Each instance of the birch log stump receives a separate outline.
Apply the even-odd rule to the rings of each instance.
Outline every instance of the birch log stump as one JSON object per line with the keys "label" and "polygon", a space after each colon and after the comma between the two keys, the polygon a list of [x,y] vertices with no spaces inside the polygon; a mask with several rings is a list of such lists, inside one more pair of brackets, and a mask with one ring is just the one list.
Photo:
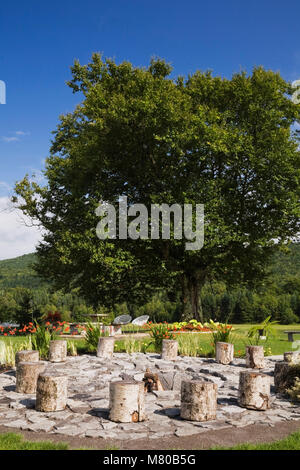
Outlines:
{"label": "birch log stump", "polygon": [[49,353],[49,361],[54,363],[65,362],[67,357],[67,342],[63,340],[52,340],[51,342],[50,340]]}
{"label": "birch log stump", "polygon": [[50,372],[48,373],[43,373],[39,375],[37,383],[36,402],[36,411],[47,412],[60,411],[65,409],[67,401],[67,386],[68,380],[67,376],[57,373]]}
{"label": "birch log stump", "polygon": [[98,342],[97,351],[97,357],[111,358],[113,354],[115,341],[114,337],[100,337]]}
{"label": "birch log stump", "polygon": [[233,361],[234,355],[234,345],[230,343],[222,342],[217,342],[216,345],[216,362],[226,365],[231,363]]}
{"label": "birch log stump", "polygon": [[240,372],[239,385],[239,405],[246,408],[256,410],[265,410],[270,408],[270,376],[258,372],[246,371]]}
{"label": "birch log stump", "polygon": [[254,346],[250,345],[252,346],[246,346],[246,367],[254,369],[263,369],[265,365],[264,354],[264,350],[263,346]]}
{"label": "birch log stump", "polygon": [[300,362],[300,352],[298,351],[290,351],[284,353],[284,362],[287,362],[293,364],[299,364]]}
{"label": "birch log stump", "polygon": [[207,421],[216,419],[217,401],[217,385],[211,382],[201,381],[182,381],[181,386],[181,418],[194,421]]}
{"label": "birch log stump", "polygon": [[38,376],[41,373],[45,370],[47,363],[42,361],[37,362],[19,362],[18,366],[16,370],[16,392],[26,394],[33,394],[36,392]]}
{"label": "birch log stump", "polygon": [[39,360],[39,351],[31,350],[21,350],[23,351],[18,351],[15,356],[15,362],[16,368],[20,362],[38,362]]}
{"label": "birch log stump", "polygon": [[287,386],[287,377],[291,366],[291,362],[277,362],[275,363],[274,374],[274,379],[275,391],[278,393],[285,393]]}
{"label": "birch log stump", "polygon": [[121,381],[110,383],[109,406],[110,411],[109,416],[109,420],[116,422],[127,423],[144,421],[146,419],[145,412],[145,402],[144,383],[136,383]]}
{"label": "birch log stump", "polygon": [[177,359],[178,351],[178,342],[175,340],[170,340],[164,339],[162,342],[162,351],[161,358],[165,360],[172,360],[172,361]]}

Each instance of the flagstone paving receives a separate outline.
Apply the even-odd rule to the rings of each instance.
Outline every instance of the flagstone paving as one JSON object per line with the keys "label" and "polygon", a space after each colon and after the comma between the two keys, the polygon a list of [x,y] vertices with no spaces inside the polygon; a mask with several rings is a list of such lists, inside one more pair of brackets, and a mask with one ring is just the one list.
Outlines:
{"label": "flagstone paving", "polygon": [[[275,395],[273,373],[276,361],[282,360],[282,356],[273,356],[266,358],[265,367],[261,372],[271,376],[271,409],[264,411],[253,411],[239,407],[237,402],[238,392],[239,373],[245,369],[245,359],[235,359],[231,365],[217,364],[213,359],[186,357],[178,357],[176,362],[161,360],[159,355],[137,353],[131,354],[117,353],[109,360],[90,355],[68,357],[66,362],[58,364],[48,363],[47,370],[59,370],[68,376],[68,395],[67,408],[63,411],[47,413],[35,411],[35,395],[24,395],[15,392],[15,369],[0,374],[0,425],[17,429],[71,436],[126,440],[131,439],[169,437],[173,435],[181,437],[222,429],[227,433],[234,427],[243,427],[253,424],[264,424],[272,427],[275,423],[300,419],[300,406],[292,404],[285,398]],[[114,423],[108,420],[109,392],[109,382],[124,379],[141,380],[147,367],[162,374],[172,390],[146,393],[146,409],[148,420],[138,423]],[[180,417],[180,392],[181,380],[191,379],[212,381],[218,385],[218,397],[217,420],[204,422],[183,421]]]}

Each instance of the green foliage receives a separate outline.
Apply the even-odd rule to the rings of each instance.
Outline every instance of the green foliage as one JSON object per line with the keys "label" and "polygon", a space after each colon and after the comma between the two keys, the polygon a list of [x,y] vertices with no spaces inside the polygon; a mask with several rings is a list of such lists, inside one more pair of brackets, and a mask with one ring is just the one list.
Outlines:
{"label": "green foliage", "polygon": [[290,389],[286,389],[288,394],[291,398],[293,402],[300,402],[300,377],[296,377],[293,385]]}
{"label": "green foliage", "polygon": [[77,349],[76,344],[74,340],[67,340],[67,354],[71,356],[77,356]]}
{"label": "green foliage", "polygon": [[260,336],[266,336],[267,341],[272,335],[273,337],[276,333],[275,325],[278,324],[278,321],[271,321],[271,315],[269,315],[265,320],[258,325],[255,325],[251,327],[248,333],[248,337],[251,342],[252,339],[253,344],[259,344],[260,340]]}
{"label": "green foliage", "polygon": [[32,349],[34,350],[38,350],[39,352],[40,358],[47,359],[48,359],[48,355],[49,351],[50,341],[56,339],[56,334],[50,329],[44,325],[40,325],[36,323],[36,333],[34,333],[31,337],[32,345]]}
{"label": "green foliage", "polygon": [[6,341],[0,340],[0,364],[13,367],[15,366],[15,355],[17,351],[24,350],[28,350],[32,349],[31,337],[21,339],[23,340],[18,342],[11,340]]}
{"label": "green foliage", "polygon": [[148,315],[152,321],[156,323],[163,322],[171,322],[175,320],[178,316],[179,305],[175,302],[169,301],[165,292],[156,292],[153,296],[150,301],[135,308],[134,309],[134,317],[136,317],[144,315]]}
{"label": "green foliage", "polygon": [[86,326],[85,339],[85,341],[91,351],[93,351],[97,350],[98,342],[100,337],[107,336],[108,336],[108,333],[103,331],[100,323],[96,324],[89,322],[88,322]]}
{"label": "green foliage", "polygon": [[46,451],[51,450],[67,450],[69,447],[67,443],[54,443],[50,441],[31,441],[25,440],[21,434],[11,433],[4,433],[0,435],[0,450],[42,450]]}
{"label": "green foliage", "polygon": [[154,344],[155,348],[157,352],[161,351],[162,347],[162,341],[165,339],[169,339],[173,340],[176,339],[176,335],[171,332],[171,326],[166,323],[162,323],[152,324],[150,321],[148,325],[150,336],[154,339],[148,344]]}
{"label": "green foliage", "polygon": [[201,345],[201,337],[198,333],[194,333],[192,334],[181,334],[176,336],[176,338],[178,342],[178,351],[180,355],[196,357],[197,356],[201,356],[203,353],[203,349]]}
{"label": "green foliage", "polygon": [[36,261],[36,254],[28,254],[16,258],[5,260],[0,260],[0,289],[14,288],[18,287],[29,288],[38,288],[48,284],[47,281],[40,279],[36,274],[33,268],[33,265]]}
{"label": "green foliage", "polygon": [[207,325],[208,326],[212,329],[211,339],[215,349],[217,341],[218,342],[223,342],[232,343],[233,341],[233,336],[232,332],[233,330],[233,326],[226,323],[223,324],[218,322],[215,322],[211,319]]}
{"label": "green foliage", "polygon": [[285,393],[289,395],[295,400],[299,391],[300,368],[300,364],[291,364],[289,368],[286,371],[285,375],[281,377],[280,386],[281,390]]}

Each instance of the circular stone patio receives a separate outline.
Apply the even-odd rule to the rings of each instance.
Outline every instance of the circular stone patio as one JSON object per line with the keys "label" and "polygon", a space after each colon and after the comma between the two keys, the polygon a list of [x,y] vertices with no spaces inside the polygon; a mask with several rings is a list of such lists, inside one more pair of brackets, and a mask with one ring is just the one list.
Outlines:
{"label": "circular stone patio", "polygon": [[[35,395],[24,395],[15,392],[15,369],[0,374],[0,425],[10,428],[70,436],[125,440],[148,439],[177,436],[188,436],[221,429],[227,433],[234,427],[243,427],[253,424],[262,424],[273,427],[276,422],[300,420],[300,406],[291,404],[288,400],[274,394],[273,372],[276,361],[281,361],[283,356],[273,356],[266,358],[265,367],[261,372],[271,376],[271,409],[264,411],[252,411],[239,407],[237,402],[239,373],[245,369],[245,359],[235,359],[232,365],[217,364],[213,359],[186,357],[178,357],[177,362],[162,361],[159,355],[136,353],[131,354],[115,353],[112,359],[105,359],[87,355],[68,357],[66,362],[58,364],[48,363],[47,370],[59,370],[68,376],[68,396],[67,407],[64,411],[44,413],[35,411]],[[109,382],[122,379],[142,381],[146,368],[163,375],[171,390],[155,392],[146,394],[146,403],[147,421],[136,423],[115,423],[108,420],[108,410]],[[218,408],[216,421],[198,422],[185,421],[180,418],[180,386],[183,379],[199,379],[212,381],[218,385]]]}

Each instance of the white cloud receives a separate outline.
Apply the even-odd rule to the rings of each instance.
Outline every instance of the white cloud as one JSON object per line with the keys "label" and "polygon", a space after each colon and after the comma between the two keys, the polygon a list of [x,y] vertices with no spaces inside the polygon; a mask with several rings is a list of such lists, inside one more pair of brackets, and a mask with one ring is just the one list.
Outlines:
{"label": "white cloud", "polygon": [[30,135],[30,132],[26,132],[19,130],[20,131],[9,132],[14,135],[12,136],[3,136],[2,135],[1,140],[8,143],[18,141],[20,140],[20,137],[24,137],[25,136]]}
{"label": "white cloud", "polygon": [[16,131],[15,134],[18,135],[23,136],[30,135],[30,132],[18,131]]}
{"label": "white cloud", "polygon": [[4,193],[6,194],[13,188],[7,183],[3,181],[0,181],[0,196],[2,191]]}
{"label": "white cloud", "polygon": [[29,253],[34,252],[37,244],[42,238],[41,230],[37,227],[29,227],[25,225],[25,222],[30,223],[29,219],[24,216],[21,211],[14,209],[8,197],[0,197],[0,259],[5,259],[12,258]]}
{"label": "white cloud", "polygon": [[19,141],[19,138],[17,137],[11,137],[3,136],[2,135],[1,140],[8,143],[16,141]]}

